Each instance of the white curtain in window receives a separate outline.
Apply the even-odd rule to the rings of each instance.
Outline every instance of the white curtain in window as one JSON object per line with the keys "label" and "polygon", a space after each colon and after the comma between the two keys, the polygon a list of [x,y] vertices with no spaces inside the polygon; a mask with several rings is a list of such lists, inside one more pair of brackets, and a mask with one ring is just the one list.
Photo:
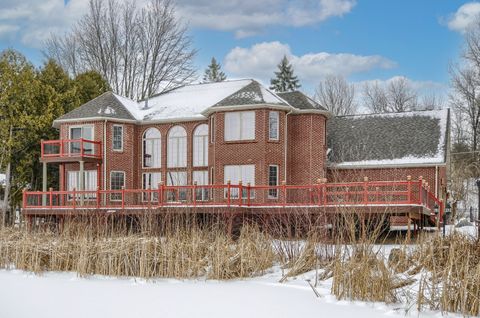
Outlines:
{"label": "white curtain in window", "polygon": [[167,167],[187,167],[187,134],[184,128],[180,126],[175,126],[170,129],[168,136],[167,155]]}
{"label": "white curtain in window", "polygon": [[161,135],[159,130],[155,128],[149,128],[144,132],[143,139],[143,167],[153,168],[157,168],[161,166]]}
{"label": "white curtain in window", "polygon": [[[228,165],[224,167],[224,183],[227,184],[229,180],[233,185],[238,185],[241,180],[242,184],[246,186],[249,182],[251,186],[255,185],[255,165]],[[238,189],[231,189],[231,197],[234,198],[238,197]],[[247,193],[245,188],[241,197],[247,197]],[[250,197],[254,197],[254,191],[250,191]]]}
{"label": "white curtain in window", "polygon": [[193,166],[198,167],[204,166],[208,166],[208,127],[205,123],[197,127],[194,132],[193,143]]}
{"label": "white curtain in window", "polygon": [[[84,176],[85,190],[88,191],[96,191],[97,189],[97,171],[95,170],[86,170],[88,171],[84,171]],[[80,184],[79,171],[68,171],[67,178],[67,190],[70,191],[76,190],[80,190]]]}
{"label": "white curtain in window", "polygon": [[225,125],[224,129],[225,133],[225,141],[244,140],[251,140],[255,139],[255,111],[246,111],[244,112],[229,112],[225,114]]}

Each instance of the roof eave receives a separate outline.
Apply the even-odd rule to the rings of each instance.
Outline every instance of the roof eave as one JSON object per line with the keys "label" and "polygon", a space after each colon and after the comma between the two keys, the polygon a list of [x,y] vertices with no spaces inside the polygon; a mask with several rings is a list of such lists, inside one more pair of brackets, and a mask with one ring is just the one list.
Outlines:
{"label": "roof eave", "polygon": [[109,120],[107,121],[112,121],[126,123],[135,123],[139,122],[137,120],[129,119],[123,119],[119,118],[109,117],[97,116],[99,117],[93,117],[75,118],[61,119],[57,119],[53,121],[52,127],[57,128],[59,128],[60,125],[65,123],[80,122],[102,121]]}
{"label": "roof eave", "polygon": [[343,165],[339,164],[327,163],[327,168],[330,169],[344,170],[361,169],[372,169],[395,168],[407,168],[424,167],[428,167],[447,166],[446,162],[439,162],[437,163],[416,163],[394,164],[376,164],[354,165]]}
{"label": "roof eave", "polygon": [[332,116],[332,115],[329,111],[317,109],[298,109],[293,107],[293,114],[318,114],[323,115],[328,118],[331,118]]}
{"label": "roof eave", "polygon": [[269,108],[273,109],[284,110],[288,111],[294,109],[294,108],[288,105],[284,105],[265,103],[262,103],[258,104],[247,104],[243,105],[221,106],[213,106],[209,107],[202,112],[201,114],[206,117],[215,112],[222,111],[246,110],[253,109]]}

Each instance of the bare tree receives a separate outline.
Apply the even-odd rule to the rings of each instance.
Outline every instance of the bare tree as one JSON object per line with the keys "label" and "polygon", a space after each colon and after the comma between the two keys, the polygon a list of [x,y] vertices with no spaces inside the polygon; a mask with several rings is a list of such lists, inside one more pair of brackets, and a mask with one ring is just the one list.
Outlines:
{"label": "bare tree", "polygon": [[54,59],[67,70],[74,75],[87,70],[94,70],[100,73],[108,82],[113,90],[117,93],[131,98],[142,99],[163,91],[182,85],[191,81],[195,75],[193,60],[196,51],[191,48],[191,40],[187,35],[187,28],[175,15],[175,9],[173,3],[169,0],[148,0],[146,7],[138,7],[134,1],[104,0],[90,0],[88,13],[75,24],[71,31],[63,36],[53,36],[45,43],[45,54]]}
{"label": "bare tree", "polygon": [[316,89],[314,99],[336,116],[352,115],[356,113],[357,105],[354,100],[355,96],[355,89],[353,84],[349,84],[342,76],[334,75],[327,75],[323,81],[321,81]]}
{"label": "bare tree", "polygon": [[374,113],[397,112],[401,112],[413,110],[418,108],[418,96],[405,77],[397,77],[391,81],[384,87],[381,86],[376,82],[372,84],[366,83],[364,87],[364,103],[367,108]]}

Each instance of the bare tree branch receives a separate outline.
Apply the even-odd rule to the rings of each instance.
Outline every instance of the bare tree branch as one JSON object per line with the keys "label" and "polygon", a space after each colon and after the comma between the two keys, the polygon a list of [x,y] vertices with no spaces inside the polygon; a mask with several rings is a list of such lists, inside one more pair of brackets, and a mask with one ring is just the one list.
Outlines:
{"label": "bare tree branch", "polygon": [[355,89],[353,84],[348,84],[342,76],[329,75],[324,80],[320,82],[316,90],[314,98],[323,106],[335,115],[338,116],[351,115],[356,113],[357,105],[354,100],[355,96]]}

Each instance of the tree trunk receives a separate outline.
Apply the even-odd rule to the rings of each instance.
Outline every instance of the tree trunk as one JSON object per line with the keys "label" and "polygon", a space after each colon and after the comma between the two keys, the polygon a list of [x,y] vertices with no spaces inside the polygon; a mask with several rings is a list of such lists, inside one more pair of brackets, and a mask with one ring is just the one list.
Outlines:
{"label": "tree trunk", "polygon": [[4,198],[2,206],[2,215],[1,228],[5,227],[6,216],[9,206],[9,201],[11,184],[10,182],[11,168],[11,164],[9,161],[6,168],[6,170],[5,189],[4,194]]}

